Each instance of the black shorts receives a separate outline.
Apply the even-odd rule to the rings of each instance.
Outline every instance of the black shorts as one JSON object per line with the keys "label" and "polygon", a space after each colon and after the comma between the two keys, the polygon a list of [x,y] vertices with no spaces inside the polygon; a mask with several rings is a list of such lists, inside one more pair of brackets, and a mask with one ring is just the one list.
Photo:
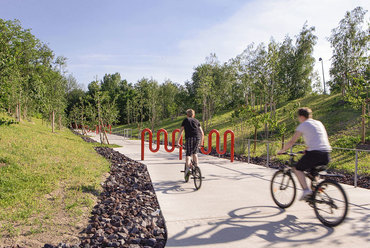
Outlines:
{"label": "black shorts", "polygon": [[191,156],[192,154],[196,154],[198,150],[198,148],[200,144],[200,138],[196,137],[190,137],[186,139],[185,142],[186,156]]}
{"label": "black shorts", "polygon": [[323,165],[327,165],[330,161],[330,159],[329,152],[319,151],[306,151],[302,158],[298,161],[296,165],[296,169],[302,171],[309,171],[317,166]]}

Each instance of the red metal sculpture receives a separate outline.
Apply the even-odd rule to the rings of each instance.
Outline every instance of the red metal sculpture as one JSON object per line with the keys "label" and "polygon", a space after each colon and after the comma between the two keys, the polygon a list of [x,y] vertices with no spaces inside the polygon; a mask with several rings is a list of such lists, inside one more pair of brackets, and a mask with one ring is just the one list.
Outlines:
{"label": "red metal sculpture", "polygon": [[[168,147],[168,134],[166,130],[165,129],[161,129],[157,131],[157,145],[155,149],[154,150],[152,146],[153,142],[152,137],[153,135],[151,130],[147,128],[141,131],[141,160],[144,160],[144,151],[145,133],[149,133],[149,147],[150,151],[155,153],[159,150],[160,146],[160,134],[164,132],[164,147],[167,152],[173,152],[175,149],[175,143],[176,133],[180,133],[180,129],[177,129],[172,132],[172,147],[170,150]],[[179,156],[179,160],[182,160],[182,136],[180,140]]]}
{"label": "red metal sculpture", "polygon": [[[160,134],[164,132],[164,147],[167,152],[173,152],[175,148],[174,144],[175,144],[176,133],[180,132],[179,128],[172,132],[172,147],[170,150],[168,147],[168,134],[166,130],[162,129],[158,130],[157,135],[157,145],[155,149],[153,149],[152,144],[153,144],[152,131],[147,128],[141,131],[141,160],[144,160],[144,151],[145,133],[149,133],[149,150],[154,153],[158,151],[160,147]],[[224,146],[222,151],[220,151],[220,136],[219,132],[215,129],[210,131],[208,138],[208,150],[205,150],[203,146],[200,151],[204,154],[210,154],[212,147],[212,134],[216,134],[216,150],[218,154],[222,155],[226,153],[227,149],[227,136],[229,133],[231,137],[230,148],[230,159],[232,163],[234,160],[234,132],[228,129],[224,134]],[[182,160],[182,145],[183,141],[181,136],[180,142],[179,155],[179,160]]]}

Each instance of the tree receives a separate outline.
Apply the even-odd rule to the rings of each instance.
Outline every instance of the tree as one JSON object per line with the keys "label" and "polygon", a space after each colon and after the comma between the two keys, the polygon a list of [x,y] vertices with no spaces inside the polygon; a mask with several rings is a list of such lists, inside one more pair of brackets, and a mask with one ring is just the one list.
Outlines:
{"label": "tree", "polygon": [[357,7],[351,11],[347,11],[344,18],[339,23],[338,27],[334,28],[330,37],[329,40],[333,49],[333,55],[331,59],[332,63],[330,69],[330,73],[333,79],[331,86],[332,91],[339,87],[344,97],[346,93],[346,89],[350,88],[352,82],[351,78],[358,78],[365,73],[368,62],[369,32],[370,31],[369,24],[364,28],[364,19],[367,12],[361,7]]}
{"label": "tree", "polygon": [[159,96],[161,107],[162,118],[172,118],[172,119],[176,116],[177,110],[178,108],[177,103],[175,100],[178,96],[179,90],[178,85],[169,80],[166,80],[163,84],[159,86]]}
{"label": "tree", "polygon": [[[359,78],[350,78],[352,83],[350,87],[346,86],[346,91],[345,100],[347,100],[351,104],[353,108],[357,109],[361,109],[362,112],[361,117],[361,141],[364,145],[366,141],[366,121],[369,117],[369,113],[366,112],[367,107],[370,102],[369,91],[370,90],[369,83],[369,78],[365,79],[363,77]],[[369,73],[366,74],[369,75]]]}

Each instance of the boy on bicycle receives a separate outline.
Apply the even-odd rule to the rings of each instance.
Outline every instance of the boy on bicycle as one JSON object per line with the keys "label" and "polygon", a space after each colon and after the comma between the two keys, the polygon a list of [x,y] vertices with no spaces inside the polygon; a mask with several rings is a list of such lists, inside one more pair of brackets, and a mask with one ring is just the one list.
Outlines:
{"label": "boy on bicycle", "polygon": [[183,121],[181,125],[180,132],[177,140],[175,144],[178,147],[179,142],[183,132],[185,129],[185,138],[186,160],[186,164],[185,177],[188,177],[191,166],[192,168],[191,160],[191,156],[195,164],[198,164],[198,158],[197,153],[198,149],[204,141],[204,133],[202,129],[198,120],[194,118],[195,116],[195,112],[193,109],[189,109],[186,111],[187,117]]}
{"label": "boy on bicycle", "polygon": [[312,196],[312,191],[307,185],[305,176],[304,171],[308,171],[319,165],[327,165],[330,160],[329,154],[332,149],[329,143],[328,136],[326,130],[324,126],[320,121],[312,119],[312,110],[308,108],[299,108],[298,111],[298,119],[300,123],[296,129],[296,131],[292,138],[277,154],[281,154],[293,146],[300,136],[303,136],[307,148],[304,155],[302,157],[298,162],[294,169],[294,172],[298,179],[303,189],[303,193],[300,200],[306,200],[311,194]]}

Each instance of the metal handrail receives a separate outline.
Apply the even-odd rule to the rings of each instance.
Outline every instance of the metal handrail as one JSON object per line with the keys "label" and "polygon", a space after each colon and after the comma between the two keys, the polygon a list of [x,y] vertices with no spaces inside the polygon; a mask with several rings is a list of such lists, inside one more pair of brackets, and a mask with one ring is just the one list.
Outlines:
{"label": "metal handrail", "polygon": [[[358,181],[358,152],[370,152],[370,150],[360,149],[352,148],[348,148],[332,147],[333,150],[340,150],[351,151],[355,151],[355,172],[354,183],[354,187],[357,187]],[[263,140],[264,141],[251,139],[246,139],[248,142],[248,163],[250,163],[250,151],[251,141],[261,142],[262,143],[266,143],[267,156],[266,159],[266,166],[268,167],[270,161],[269,152],[269,147],[270,143],[274,143],[279,141],[275,141]],[[291,148],[291,152],[294,146],[303,146],[306,144],[297,143],[292,146]]]}

